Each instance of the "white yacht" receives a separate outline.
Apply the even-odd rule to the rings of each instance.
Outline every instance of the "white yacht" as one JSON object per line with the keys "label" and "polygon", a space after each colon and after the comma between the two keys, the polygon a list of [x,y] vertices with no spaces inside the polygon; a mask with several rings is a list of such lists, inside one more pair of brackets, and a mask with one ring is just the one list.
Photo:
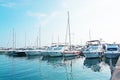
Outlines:
{"label": "white yacht", "polygon": [[104,52],[103,45],[104,44],[100,44],[102,43],[98,40],[90,40],[92,41],[87,41],[87,43],[86,47],[83,51],[83,53],[86,59],[87,58],[93,58],[102,57]]}
{"label": "white yacht", "polygon": [[53,57],[58,56],[62,56],[62,53],[61,53],[63,46],[62,44],[52,43],[51,46],[47,47],[48,48],[42,51],[41,52],[42,55],[45,56],[49,56]]}
{"label": "white yacht", "polygon": [[58,56],[62,56],[63,55],[62,52],[65,45],[60,44],[56,46],[50,51],[52,52],[49,52],[49,56],[53,57]]}
{"label": "white yacht", "polygon": [[63,56],[63,53],[61,52],[63,52],[66,45],[61,43],[62,44],[55,44],[49,48],[48,47],[48,52],[49,56],[53,57],[62,56]]}
{"label": "white yacht", "polygon": [[120,56],[120,52],[119,45],[115,44],[106,44],[106,48],[104,54],[106,58],[118,58]]}
{"label": "white yacht", "polygon": [[69,46],[61,43],[58,44],[53,44],[49,47],[47,48],[49,49],[45,50],[43,54],[47,54],[46,53],[50,56],[52,57],[65,56],[75,56],[80,54],[80,51],[76,51],[71,49],[70,51]]}

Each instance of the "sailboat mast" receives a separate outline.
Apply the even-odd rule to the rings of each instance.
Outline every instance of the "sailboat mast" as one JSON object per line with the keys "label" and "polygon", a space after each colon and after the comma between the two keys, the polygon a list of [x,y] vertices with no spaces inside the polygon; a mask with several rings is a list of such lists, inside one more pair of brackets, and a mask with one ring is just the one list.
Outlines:
{"label": "sailboat mast", "polygon": [[26,47],[26,31],[25,33],[25,49]]}
{"label": "sailboat mast", "polygon": [[37,38],[37,43],[36,46],[37,44],[36,48],[38,48],[38,35]]}
{"label": "sailboat mast", "polygon": [[15,49],[15,36],[14,27],[13,30],[13,49]]}
{"label": "sailboat mast", "polygon": [[39,28],[39,49],[41,46],[41,25]]}
{"label": "sailboat mast", "polygon": [[67,45],[67,40],[68,28],[68,23],[67,25],[66,32],[65,41],[65,45]]}
{"label": "sailboat mast", "polygon": [[69,10],[68,13],[68,23],[67,27],[68,25],[69,35],[69,39],[70,51],[71,49],[71,38],[70,27],[70,23],[69,18],[70,20],[69,15]]}
{"label": "sailboat mast", "polygon": [[91,40],[91,32],[89,27],[89,40]]}
{"label": "sailboat mast", "polygon": [[15,34],[15,39],[14,43],[15,49],[16,47],[16,31],[15,33],[14,36]]}
{"label": "sailboat mast", "polygon": [[53,42],[53,40],[54,36],[52,34],[51,41],[51,45]]}

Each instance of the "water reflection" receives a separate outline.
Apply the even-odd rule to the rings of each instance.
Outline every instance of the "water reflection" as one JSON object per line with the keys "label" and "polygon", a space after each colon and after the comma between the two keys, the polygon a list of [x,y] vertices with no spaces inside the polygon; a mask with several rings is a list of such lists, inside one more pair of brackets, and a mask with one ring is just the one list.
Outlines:
{"label": "water reflection", "polygon": [[110,80],[111,80],[115,67],[118,59],[116,58],[112,59],[105,59],[105,63],[108,64],[111,72],[111,75]]}
{"label": "water reflection", "polygon": [[109,65],[110,66],[116,67],[115,66],[116,64],[118,59],[116,58],[110,59],[106,58],[105,61],[105,63]]}
{"label": "water reflection", "polygon": [[[59,69],[57,68],[62,68],[64,72],[61,74],[65,75],[65,78],[63,79],[68,80],[74,80],[73,77],[74,79],[73,73],[74,75],[73,71],[73,67],[72,67],[74,63],[73,64],[74,60],[76,60],[80,57],[74,57],[76,56],[72,57],[46,57],[42,59],[45,61],[47,61],[48,65],[54,66],[53,67],[57,70]],[[56,73],[56,72],[55,71],[55,73]]]}
{"label": "water reflection", "polygon": [[86,68],[91,68],[91,70],[93,70],[95,72],[100,72],[101,71],[101,67],[100,64],[102,61],[103,60],[99,58],[95,58],[93,59],[85,59],[84,62],[84,66],[88,67]]}
{"label": "water reflection", "polygon": [[101,58],[97,58],[95,59],[85,59],[84,62],[84,66],[88,68],[92,68],[90,69],[95,72],[99,72],[102,71],[102,67],[107,66],[105,65],[109,66],[109,68],[111,72],[112,75],[113,71],[118,59],[113,59]]}
{"label": "water reflection", "polygon": [[62,58],[64,57],[59,57],[55,58],[57,57],[52,58],[48,57],[50,58],[47,58],[47,63],[55,67],[61,66],[65,65],[62,63],[64,59]]}
{"label": "water reflection", "polygon": [[[11,68],[12,74],[9,76],[13,78],[11,80],[17,79],[21,80],[25,80],[29,78],[34,78],[36,80],[97,80],[95,79],[100,77],[98,76],[94,77],[90,77],[92,76],[96,73],[93,72],[99,72],[96,74],[98,74],[102,76],[103,74],[104,78],[98,79],[100,80],[109,80],[106,78],[110,78],[109,74],[108,74],[105,76],[104,75],[106,74],[105,71],[101,72],[103,66],[107,65],[107,71],[109,71],[108,68],[109,64],[110,64],[108,59],[99,59],[101,58],[95,59],[86,59],[83,57],[51,57],[35,56],[18,57],[14,57],[10,56],[9,61],[11,60],[12,61],[8,64],[11,64],[10,70]],[[113,59],[112,63],[114,63],[111,65],[115,65],[116,61],[115,63]],[[85,70],[83,67],[84,65],[86,68]],[[7,76],[6,73],[5,75]],[[19,79],[18,77],[19,75]],[[89,70],[90,69],[92,70]],[[89,73],[91,74],[88,74]]]}
{"label": "water reflection", "polygon": [[60,66],[69,65],[72,60],[80,58],[78,57],[73,56],[75,57],[46,57],[41,60],[46,61],[48,61],[46,62],[54,66],[58,66],[59,65]]}
{"label": "water reflection", "polygon": [[40,63],[42,61],[43,57],[44,56],[27,56],[26,59],[29,60],[34,60],[38,59]]}
{"label": "water reflection", "polygon": [[[14,57],[12,56],[13,59],[16,58],[24,59],[29,60],[34,60],[38,59],[40,61],[45,61],[50,65],[57,66],[55,67],[59,66],[63,66],[68,65],[66,66],[72,65],[72,61],[80,58],[84,58],[79,56],[75,57],[76,56],[72,57],[48,57],[38,56],[34,56],[20,57]],[[100,58],[92,58],[94,59],[85,58],[84,61],[83,65],[88,68],[92,68],[90,69],[95,72],[100,72],[102,69],[102,67],[108,65],[109,66],[111,71],[113,70],[116,64],[118,59],[114,59]],[[9,57],[11,57],[10,55]],[[14,63],[13,61],[12,63]]]}

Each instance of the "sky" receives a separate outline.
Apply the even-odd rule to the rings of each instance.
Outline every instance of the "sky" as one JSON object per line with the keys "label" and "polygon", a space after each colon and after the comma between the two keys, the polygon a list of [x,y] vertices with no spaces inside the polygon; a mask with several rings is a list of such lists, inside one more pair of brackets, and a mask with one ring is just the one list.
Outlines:
{"label": "sky", "polygon": [[72,44],[77,44],[82,45],[80,44],[85,44],[86,41],[90,40],[90,36],[88,35],[91,35],[91,40],[101,39],[109,43],[114,43],[112,42],[120,43],[120,16],[120,0],[0,0],[0,47],[12,47],[13,43],[13,32],[14,32],[16,43],[16,47],[20,47],[31,46],[36,46],[38,38],[39,38],[41,46],[45,46],[49,45],[53,42],[58,42],[58,40],[63,43],[65,42],[65,38],[67,25],[67,17],[68,19],[67,13],[69,10],[70,18],[71,38]]}

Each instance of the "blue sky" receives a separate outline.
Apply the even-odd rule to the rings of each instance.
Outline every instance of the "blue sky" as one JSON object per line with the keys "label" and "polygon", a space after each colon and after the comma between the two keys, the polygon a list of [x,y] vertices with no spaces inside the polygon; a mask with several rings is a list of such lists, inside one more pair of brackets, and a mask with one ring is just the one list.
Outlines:
{"label": "blue sky", "polygon": [[89,41],[89,28],[91,32],[91,39],[98,39],[102,38],[104,41],[109,42],[115,42],[120,43],[120,37],[119,39],[120,30],[119,32],[120,22],[120,4],[119,6],[120,2],[119,0],[0,0],[0,46],[3,47],[12,47],[12,33],[13,28],[14,28],[16,35],[16,46],[19,47],[24,47],[25,43],[25,33],[26,35],[26,45],[29,46],[35,46],[36,44],[37,37],[39,32],[39,28],[41,27],[41,44],[42,46],[46,45],[50,45],[53,39],[53,43],[58,41],[58,35],[59,37],[59,41],[61,42],[65,42],[65,35],[67,24],[67,11],[71,12],[70,13],[70,19],[71,31],[72,43],[75,44],[84,44],[88,39]]}

